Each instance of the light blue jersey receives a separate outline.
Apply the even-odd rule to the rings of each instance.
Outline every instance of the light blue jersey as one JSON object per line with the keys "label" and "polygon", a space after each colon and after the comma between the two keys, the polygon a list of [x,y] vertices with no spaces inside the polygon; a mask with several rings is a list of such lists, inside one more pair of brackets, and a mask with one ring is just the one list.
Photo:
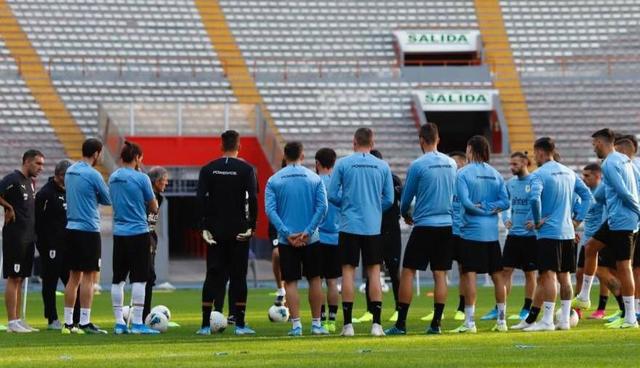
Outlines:
{"label": "light blue jersey", "polygon": [[109,181],[109,188],[113,204],[114,215],[113,222],[113,234],[117,236],[132,236],[150,232],[147,220],[147,203],[155,199],[151,182],[148,175],[130,168],[122,167],[111,174]]}
{"label": "light blue jersey", "polygon": [[[319,226],[319,236],[321,244],[326,245],[338,245],[339,231],[339,209],[335,206],[329,203],[327,213],[323,220]],[[321,178],[326,189],[329,185],[331,180],[331,175],[320,175],[320,179]]]}
{"label": "light blue jersey", "polygon": [[509,230],[509,235],[516,236],[525,236],[532,237],[536,235],[534,229],[527,229],[527,223],[533,223],[533,218],[529,201],[529,194],[531,191],[531,174],[521,178],[516,176],[507,181],[506,185],[510,200],[511,207],[502,213],[503,223],[511,222],[511,227]]}
{"label": "light blue jersey", "polygon": [[454,186],[454,191],[452,199],[452,235],[459,236],[461,235],[461,230],[460,230],[462,219],[461,206],[459,198],[457,191],[457,186],[458,185]]}
{"label": "light blue jersey", "polygon": [[[581,179],[571,170],[558,162],[552,160],[545,163],[532,174],[532,188],[529,199],[535,223],[540,223],[543,218],[545,222],[537,232],[537,239],[571,240],[575,238],[575,231],[572,220],[583,221],[592,202],[591,192]],[[574,193],[581,199],[576,211],[576,216],[571,216],[575,199]]]}
{"label": "light blue jersey", "polygon": [[604,196],[604,187],[601,182],[597,187],[591,189],[592,195],[594,199],[584,219],[584,232],[583,237],[586,241],[593,236],[606,220],[605,202],[606,200]]}
{"label": "light blue jersey", "polygon": [[461,206],[462,223],[461,230],[461,238],[468,240],[483,242],[491,242],[498,241],[498,213],[509,208],[509,200],[504,179],[493,167],[486,163],[473,162],[461,169],[457,176],[457,190]]}
{"label": "light blue jersey", "polygon": [[415,226],[443,227],[452,225],[452,205],[456,176],[456,163],[452,158],[439,152],[435,151],[426,153],[411,164],[408,170],[407,178],[402,196],[400,210],[403,216],[407,216],[412,200],[416,199],[412,218]]}
{"label": "light blue jersey", "polygon": [[278,233],[279,244],[289,244],[287,237],[293,234],[302,233],[309,235],[309,245],[319,241],[319,235],[318,226],[326,215],[328,206],[325,187],[320,177],[309,169],[296,164],[290,164],[270,177],[267,183],[265,193],[265,204],[267,215]]}
{"label": "light blue jersey", "polygon": [[634,166],[628,157],[618,152],[614,151],[607,156],[602,165],[602,169],[603,177],[602,181],[605,191],[609,228],[614,231],[637,231],[640,217],[640,206],[638,194],[638,184],[634,170]]}
{"label": "light blue jersey", "polygon": [[340,208],[340,231],[351,234],[368,236],[379,235],[381,231],[382,213],[392,206],[394,198],[394,190],[391,172],[387,163],[368,153],[355,153],[337,160],[328,191],[329,202]]}
{"label": "light blue jersey", "polygon": [[100,222],[99,205],[110,206],[111,202],[109,195],[108,189],[100,173],[84,161],[78,161],[67,169],[65,176],[65,182],[67,205],[67,229],[89,232],[100,232]]}

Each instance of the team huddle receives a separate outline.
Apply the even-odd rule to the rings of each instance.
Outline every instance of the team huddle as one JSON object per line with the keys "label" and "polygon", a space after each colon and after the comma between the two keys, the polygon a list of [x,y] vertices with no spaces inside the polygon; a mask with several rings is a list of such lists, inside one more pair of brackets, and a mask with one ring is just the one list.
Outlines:
{"label": "team huddle", "polygon": [[[447,275],[454,261],[458,262],[460,302],[454,319],[464,321],[453,333],[477,333],[475,317],[477,274],[489,274],[495,287],[495,308],[484,318],[497,320],[491,331],[547,331],[571,329],[575,315],[591,308],[590,293],[595,276],[601,281],[601,299],[593,318],[603,318],[608,289],[617,299],[620,310],[608,322],[608,328],[637,328],[640,309],[640,255],[635,250],[640,219],[640,162],[634,157],[638,149],[635,136],[620,136],[605,128],[592,134],[592,144],[601,164],[591,163],[583,169],[582,178],[561,163],[553,138],[540,138],[533,144],[533,157],[538,168],[530,174],[531,159],[526,152],[513,152],[509,165],[514,177],[507,182],[490,164],[490,143],[481,135],[468,140],[466,152],[440,153],[438,126],[429,122],[420,128],[419,143],[424,154],[410,165],[404,187],[374,147],[374,133],[366,127],[356,130],[353,140],[354,153],[338,160],[333,149],[323,148],[315,154],[315,172],[303,166],[305,157],[302,143],[290,141],[285,145],[283,167],[268,180],[265,190],[265,210],[272,229],[274,272],[279,287],[275,306],[287,309],[291,336],[303,335],[298,284],[303,276],[308,280],[312,335],[335,333],[340,293],[344,320],[341,336],[354,336],[353,323],[370,320],[372,336],[405,335],[415,273],[430,268],[434,279],[434,307],[426,334],[440,334],[449,285]],[[3,233],[3,275],[7,281],[5,296],[10,332],[31,332],[35,330],[19,317],[22,281],[31,274],[35,243],[46,262],[47,290],[42,292],[50,328],[59,328],[64,333],[107,333],[90,321],[94,279],[101,266],[99,205],[112,205],[114,210],[113,279],[111,293],[115,320],[114,333],[157,334],[143,322],[151,301],[154,256],[157,239],[154,228],[162,192],[168,181],[167,171],[156,166],[147,175],[140,171],[143,155],[140,146],[127,142],[121,152],[122,167],[111,174],[108,187],[95,167],[100,159],[103,144],[92,138],[83,143],[83,160],[72,165],[66,161],[59,163],[50,182],[35,195],[33,180],[43,169],[44,157],[38,150],[24,153],[23,167],[0,181],[0,204],[6,209]],[[221,135],[223,156],[201,168],[197,190],[198,216],[203,240],[208,244],[207,269],[202,292],[202,323],[197,335],[211,335],[212,313],[221,312],[228,283],[229,314],[237,335],[255,335],[255,331],[245,322],[249,244],[255,232],[258,207],[258,185],[254,168],[239,158],[239,133],[229,130]],[[516,324],[507,327],[506,304],[514,268],[525,273],[525,299]],[[383,264],[391,275],[395,305],[394,326],[385,330],[381,324],[382,300],[381,271]],[[367,312],[363,318],[353,319],[356,271],[361,263],[366,277]],[[66,284],[63,325],[58,320],[53,297],[58,277]],[[132,286],[131,328],[123,317],[124,287],[127,276]],[[412,229],[401,265],[400,216]],[[499,221],[509,232],[503,249],[499,242]],[[571,276],[576,272],[579,292],[574,295]],[[560,310],[554,313],[559,290]],[[580,235],[576,229],[584,222],[584,232]],[[322,281],[327,285],[326,299]]]}

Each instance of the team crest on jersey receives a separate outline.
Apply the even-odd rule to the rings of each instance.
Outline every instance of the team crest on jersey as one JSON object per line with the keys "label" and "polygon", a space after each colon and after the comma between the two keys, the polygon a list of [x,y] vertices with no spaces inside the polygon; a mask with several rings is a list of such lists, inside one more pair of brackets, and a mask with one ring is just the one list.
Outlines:
{"label": "team crest on jersey", "polygon": [[531,191],[531,187],[530,185],[526,185],[525,188],[525,192],[529,193]]}
{"label": "team crest on jersey", "polygon": [[101,268],[101,258],[99,258],[98,261],[98,268]]}
{"label": "team crest on jersey", "polygon": [[23,200],[26,201],[29,199],[28,193],[24,192],[23,195]]}
{"label": "team crest on jersey", "polygon": [[14,271],[15,273],[19,273],[21,268],[21,265],[19,264],[14,264]]}
{"label": "team crest on jersey", "polygon": [[56,255],[56,250],[50,250],[49,253],[50,259],[55,259]]}

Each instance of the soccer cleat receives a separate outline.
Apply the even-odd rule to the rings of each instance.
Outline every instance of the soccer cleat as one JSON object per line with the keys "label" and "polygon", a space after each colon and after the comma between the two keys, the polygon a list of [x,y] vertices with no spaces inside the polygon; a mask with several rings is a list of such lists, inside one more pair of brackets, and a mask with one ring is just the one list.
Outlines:
{"label": "soccer cleat", "polygon": [[116,323],[114,327],[114,334],[116,335],[120,335],[127,334],[130,332],[126,324],[120,324]]}
{"label": "soccer cleat", "polygon": [[206,336],[210,336],[211,334],[211,330],[210,326],[206,326],[208,327],[201,327],[197,332],[196,330],[196,335]]}
{"label": "soccer cleat", "polygon": [[621,329],[635,329],[639,328],[639,325],[637,321],[633,323],[624,322],[618,327]]}
{"label": "soccer cleat", "polygon": [[65,335],[76,334],[81,335],[85,334],[85,331],[82,330],[75,326],[70,326],[65,324],[61,330],[61,334]]}
{"label": "soccer cleat", "polygon": [[620,317],[612,322],[605,324],[606,327],[610,329],[617,329],[621,327],[625,322],[624,317]]}
{"label": "soccer cleat", "polygon": [[498,312],[497,308],[495,308],[493,309],[481,317],[480,320],[484,321],[487,320],[497,320],[498,316]]}
{"label": "soccer cleat", "polygon": [[32,331],[31,330],[26,328],[18,322],[12,322],[14,323],[9,323],[7,330],[8,333],[17,333],[21,334],[28,333],[32,333]]}
{"label": "soccer cleat", "polygon": [[0,324],[0,331],[7,331],[7,327],[4,325]]}
{"label": "soccer cleat", "polygon": [[182,327],[178,323],[171,321],[168,322],[168,326],[169,328],[173,328]]}
{"label": "soccer cleat", "polygon": [[342,331],[341,330],[340,336],[349,337],[351,337],[355,335],[354,329],[352,324],[346,324],[348,325],[344,325]]}
{"label": "soccer cleat", "polygon": [[406,335],[406,330],[405,330],[398,328],[394,325],[394,326],[384,331],[385,335],[393,336],[400,335]]}
{"label": "soccer cleat", "polygon": [[24,328],[31,331],[32,332],[39,332],[40,330],[29,325],[26,321],[22,320],[18,320],[18,322],[17,323],[21,325]]}
{"label": "soccer cleat", "polygon": [[431,327],[431,326],[427,328],[425,332],[426,332],[427,335],[438,335],[442,334],[442,331],[440,327]]}
{"label": "soccer cleat", "polygon": [[302,328],[300,327],[294,327],[296,328],[292,328],[288,333],[288,336],[297,337],[302,336]]}
{"label": "soccer cleat", "polygon": [[605,317],[605,311],[603,310],[595,310],[588,318],[588,319],[592,319],[601,320]]}
{"label": "soccer cleat", "polygon": [[530,326],[526,328],[523,329],[523,331],[528,332],[552,331],[556,331],[556,327],[553,323],[549,324],[542,321],[538,322],[536,322]]}
{"label": "soccer cleat", "polygon": [[248,335],[256,335],[256,332],[248,326],[246,324],[244,327],[240,327],[236,325],[234,333],[235,333],[235,335],[243,336]]}
{"label": "soccer cleat", "polygon": [[514,330],[523,330],[533,325],[533,323],[530,323],[532,324],[526,322],[526,319],[522,319],[518,324],[511,326],[511,329]]}
{"label": "soccer cleat", "polygon": [[496,332],[506,332],[508,331],[508,327],[505,321],[504,323],[499,323],[495,324],[491,331]]}
{"label": "soccer cleat", "polygon": [[329,331],[322,326],[316,326],[312,325],[311,330],[311,334],[314,335],[328,335],[329,333]]}
{"label": "soccer cleat", "polygon": [[335,321],[326,321],[322,323],[322,327],[323,327],[330,333],[335,333],[336,331],[336,326]]}
{"label": "soccer cleat", "polygon": [[284,295],[276,295],[276,297],[274,301],[274,305],[279,306],[281,306],[285,304],[286,300]]}
{"label": "soccer cleat", "polygon": [[[454,320],[459,321],[464,321],[465,317],[465,313],[463,311],[457,310],[454,316]],[[443,320],[444,318],[444,312],[443,314]]]}
{"label": "soccer cleat", "polygon": [[571,328],[569,322],[559,322],[555,324],[555,329],[558,330],[570,330]]}
{"label": "soccer cleat", "polygon": [[398,318],[398,313],[399,312],[395,311],[394,312],[390,318],[389,319],[390,322],[397,322]]}
{"label": "soccer cleat", "polygon": [[469,327],[463,324],[457,328],[449,331],[449,333],[477,333],[477,328],[475,325],[475,323],[473,326]]}
{"label": "soccer cleat", "polygon": [[510,320],[521,320],[520,315],[518,314],[511,314],[513,315],[509,315],[507,319]]}
{"label": "soccer cleat", "polygon": [[144,324],[132,324],[130,331],[131,333],[132,334],[151,335],[160,334],[160,332],[156,330],[152,329]]}
{"label": "soccer cleat", "polygon": [[621,310],[617,310],[617,311],[609,315],[603,317],[608,322],[612,322],[616,320],[622,316],[622,312]]}
{"label": "soccer cleat", "polygon": [[575,297],[572,301],[572,308],[576,309],[589,310],[591,307],[591,301],[589,300],[583,300],[578,297]]}
{"label": "soccer cleat", "polygon": [[434,317],[434,311],[431,311],[429,314],[421,318],[421,321],[432,321]]}
{"label": "soccer cleat", "polygon": [[373,314],[367,311],[359,318],[356,318],[352,320],[353,323],[357,323],[370,322],[373,320]]}
{"label": "soccer cleat", "polygon": [[372,324],[370,335],[378,337],[385,336],[385,333],[381,325],[376,323]]}
{"label": "soccer cleat", "polygon": [[526,319],[529,313],[529,310],[523,309],[517,314],[509,315],[508,320],[521,320]]}
{"label": "soccer cleat", "polygon": [[59,331],[62,329],[62,325],[60,321],[59,320],[55,320],[47,325],[47,330],[52,330]]}
{"label": "soccer cleat", "polygon": [[[105,330],[100,329],[100,328],[92,323],[91,323],[84,325],[80,325],[79,328],[81,330],[86,334],[107,334],[109,333]],[[145,324],[140,326],[145,326],[146,328]],[[132,325],[135,326],[137,325]]]}

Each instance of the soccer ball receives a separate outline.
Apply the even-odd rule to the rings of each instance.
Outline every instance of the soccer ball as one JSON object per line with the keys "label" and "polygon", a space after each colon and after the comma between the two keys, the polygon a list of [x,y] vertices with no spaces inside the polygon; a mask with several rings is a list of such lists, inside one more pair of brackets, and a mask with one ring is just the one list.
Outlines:
{"label": "soccer ball", "polygon": [[162,332],[166,332],[168,328],[168,319],[164,314],[155,312],[151,312],[145,319],[145,324],[152,329]]}
{"label": "soccer ball", "polygon": [[283,306],[278,306],[274,305],[269,308],[268,313],[269,320],[272,322],[281,323],[287,322],[289,318],[289,310],[287,307]]}
{"label": "soccer ball", "polygon": [[122,308],[123,318],[125,322],[129,320],[130,314],[130,310],[131,310],[130,306],[123,306]]}
{"label": "soccer ball", "polygon": [[171,321],[171,313],[168,307],[167,307],[163,305],[158,305],[151,309],[150,313],[154,313],[154,312],[163,314],[169,322],[170,319]]}
{"label": "soccer ball", "polygon": [[[579,316],[575,309],[571,309],[570,318],[569,322],[571,328],[575,328],[578,325],[579,321]],[[558,322],[560,318],[562,313],[561,308],[556,311],[555,318]]]}
{"label": "soccer ball", "polygon": [[212,332],[222,332],[226,329],[227,325],[227,318],[221,313],[216,311],[212,311],[210,317],[210,325]]}

